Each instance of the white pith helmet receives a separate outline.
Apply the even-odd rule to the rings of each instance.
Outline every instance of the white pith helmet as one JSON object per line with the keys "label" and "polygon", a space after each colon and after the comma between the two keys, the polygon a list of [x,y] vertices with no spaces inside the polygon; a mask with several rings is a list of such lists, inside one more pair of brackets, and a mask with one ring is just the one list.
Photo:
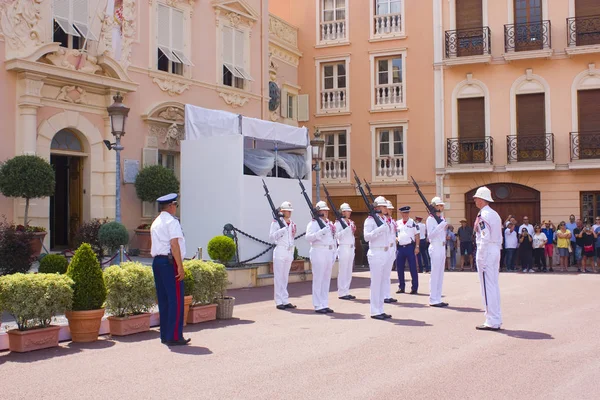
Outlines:
{"label": "white pith helmet", "polygon": [[282,211],[293,211],[293,208],[291,202],[287,201],[285,201],[281,204],[280,209]]}
{"label": "white pith helmet", "polygon": [[394,208],[390,200],[387,200],[387,207],[388,209],[392,209],[393,210]]}
{"label": "white pith helmet", "polygon": [[340,207],[340,211],[348,211],[352,212],[352,210],[348,203],[343,203]]}
{"label": "white pith helmet", "polygon": [[318,203],[317,201],[316,207],[317,211],[328,211],[330,210],[327,205],[325,201],[319,201]]}
{"label": "white pith helmet", "polygon": [[387,207],[387,201],[383,196],[379,196],[374,200],[374,204],[376,207],[381,206]]}
{"label": "white pith helmet", "polygon": [[492,197],[490,189],[485,186],[483,186],[479,188],[478,189],[473,197],[476,198],[480,198],[489,202],[494,202],[493,198]]}
{"label": "white pith helmet", "polygon": [[444,203],[441,199],[440,197],[436,196],[431,200],[431,204],[434,205],[444,205]]}

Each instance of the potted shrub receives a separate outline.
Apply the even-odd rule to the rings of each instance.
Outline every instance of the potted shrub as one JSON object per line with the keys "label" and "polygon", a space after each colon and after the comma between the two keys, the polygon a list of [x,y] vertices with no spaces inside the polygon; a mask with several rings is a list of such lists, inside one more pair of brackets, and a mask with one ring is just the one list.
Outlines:
{"label": "potted shrub", "polygon": [[192,274],[194,282],[191,294],[192,296],[192,303],[190,307],[187,322],[191,324],[214,320],[216,319],[216,310],[217,306],[214,302],[215,296],[215,286],[213,270],[208,262],[200,260],[189,260],[184,262],[184,270],[187,268]]}
{"label": "potted shrub", "polygon": [[24,352],[58,346],[59,334],[60,327],[51,325],[53,317],[66,311],[71,307],[73,296],[73,281],[65,275],[51,274],[27,274],[17,273],[0,277],[0,308],[11,314],[17,323],[17,329],[9,330],[8,334],[10,351],[19,352]]}
{"label": "potted shrub", "polygon": [[68,268],[68,261],[64,255],[58,254],[48,254],[41,259],[38,272],[41,273],[52,273],[65,274]]}
{"label": "potted shrub", "polygon": [[72,311],[66,313],[73,342],[92,342],[97,340],[99,332],[101,321],[105,311],[103,305],[106,298],[106,289],[99,261],[89,244],[84,243],[77,249],[67,270],[67,274],[74,282],[74,291]]}
{"label": "potted shrub", "polygon": [[150,311],[156,303],[156,294],[152,270],[138,262],[127,262],[119,266],[109,266],[103,273],[107,292],[105,308],[111,315],[109,319],[110,334],[116,336],[123,336],[148,331],[150,327]]}
{"label": "potted shrub", "polygon": [[[26,229],[29,224],[28,216],[30,199],[49,197],[54,194],[55,186],[55,171],[48,161],[36,155],[20,155],[8,160],[0,165],[0,191],[5,197],[25,198],[24,221],[23,225]],[[41,253],[42,243],[46,233],[44,228],[35,227],[33,240],[30,239],[29,243],[31,244],[34,257],[38,257]]]}
{"label": "potted shrub", "polygon": [[212,260],[218,261],[223,264],[227,264],[234,256],[236,251],[236,246],[234,240],[227,236],[221,235],[212,238],[209,242],[207,246],[207,251]]}
{"label": "potted shrub", "polygon": [[[102,225],[99,230],[98,237],[101,245],[109,249],[110,256],[113,257],[119,250],[121,245],[127,245],[129,241],[129,234],[125,226],[119,222],[113,221]],[[113,259],[112,264],[118,264],[119,262],[118,257]]]}
{"label": "potted shrub", "polygon": [[[145,202],[149,202],[155,204],[157,198],[170,193],[179,193],[179,182],[172,170],[161,165],[154,165],[142,168],[136,178],[135,185],[136,193],[139,199]],[[150,257],[151,240],[149,231],[150,227],[148,224],[143,224],[135,230],[138,246],[140,250],[140,256],[145,257]]]}
{"label": "potted shrub", "polygon": [[226,296],[227,287],[229,283],[226,269],[224,265],[216,263],[211,263],[210,267],[212,268],[215,296],[217,304],[217,319],[231,319],[233,314],[233,309],[235,302],[235,297]]}
{"label": "potted shrub", "polygon": [[189,313],[189,310],[193,300],[193,296],[192,296],[194,289],[194,277],[192,272],[184,263],[184,316],[183,325],[186,326]]}
{"label": "potted shrub", "polygon": [[88,243],[101,262],[104,257],[104,248],[101,244],[99,238],[99,231],[102,226],[109,221],[105,219],[94,219],[88,222],[84,222],[79,228],[74,238],[75,248],[79,248],[83,243]]}
{"label": "potted shrub", "polygon": [[15,225],[4,220],[0,222],[0,275],[17,273],[20,272],[24,273],[29,271],[33,257],[33,250],[31,244],[34,235],[30,232],[18,232]]}

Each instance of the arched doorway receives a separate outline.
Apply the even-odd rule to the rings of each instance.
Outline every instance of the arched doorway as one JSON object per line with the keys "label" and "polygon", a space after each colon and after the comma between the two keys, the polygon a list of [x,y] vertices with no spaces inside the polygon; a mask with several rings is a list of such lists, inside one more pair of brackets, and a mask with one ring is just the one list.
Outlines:
{"label": "arched doorway", "polygon": [[[514,215],[519,223],[522,221],[523,216],[528,216],[530,223],[541,223],[540,192],[532,188],[523,185],[511,183],[495,183],[486,185],[491,190],[494,201],[492,208],[497,211],[503,221],[510,215]],[[466,217],[468,224],[472,225],[479,211],[475,205],[473,197],[477,188],[465,193]]]}
{"label": "arched doorway", "polygon": [[86,155],[84,151],[83,143],[73,131],[64,129],[56,133],[51,142],[50,161],[55,170],[56,178],[55,194],[50,199],[50,245],[52,249],[62,249],[72,247],[74,237],[82,221],[83,207],[83,159]]}

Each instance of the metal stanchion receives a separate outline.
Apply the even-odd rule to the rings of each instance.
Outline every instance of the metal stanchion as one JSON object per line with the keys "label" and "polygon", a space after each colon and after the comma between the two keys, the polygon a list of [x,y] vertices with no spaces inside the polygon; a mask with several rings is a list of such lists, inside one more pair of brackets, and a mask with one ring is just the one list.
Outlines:
{"label": "metal stanchion", "polygon": [[202,248],[200,247],[198,247],[197,258],[198,260],[202,260]]}
{"label": "metal stanchion", "polygon": [[124,246],[122,245],[120,245],[119,254],[119,264],[122,264],[124,261]]}

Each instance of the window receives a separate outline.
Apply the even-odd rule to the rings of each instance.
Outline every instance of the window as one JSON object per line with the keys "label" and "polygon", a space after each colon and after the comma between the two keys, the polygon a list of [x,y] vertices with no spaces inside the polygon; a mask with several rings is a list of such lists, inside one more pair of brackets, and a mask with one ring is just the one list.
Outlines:
{"label": "window", "polygon": [[403,60],[401,56],[395,56],[391,58],[376,59],[376,75],[375,98],[375,106],[392,106],[399,105],[404,103],[403,72]]}
{"label": "window", "polygon": [[322,67],[322,73],[323,79],[322,84],[323,90],[321,96],[322,98],[321,109],[325,110],[334,109],[346,109],[346,66],[345,62],[338,62],[340,63],[324,64]]}
{"label": "window", "polygon": [[348,153],[347,130],[340,131],[328,132],[324,133],[325,145],[325,156],[322,162],[321,173],[321,177],[326,180],[348,181],[348,164],[347,159]]}
{"label": "window", "polygon": [[158,164],[163,166],[175,172],[175,154],[171,153],[167,153],[159,151],[158,156]]}
{"label": "window", "polygon": [[242,30],[237,29],[230,26],[224,26],[222,32],[223,66],[223,72],[222,81],[223,85],[234,87],[240,89],[245,89],[245,81],[251,81],[253,80],[247,70],[246,65],[245,53],[246,33]]}
{"label": "window", "polygon": [[486,150],[486,144],[485,131],[486,127],[485,112],[485,97],[474,97],[468,98],[457,99],[458,127],[458,138],[459,142],[458,149],[458,163],[464,164],[489,162]]}
{"label": "window", "polygon": [[88,11],[88,0],[53,0],[53,41],[61,43],[61,46],[74,49],[82,49],[88,40],[98,40],[94,34],[90,31],[88,23],[89,16]]}
{"label": "window", "polygon": [[346,0],[320,0],[321,5],[320,38],[321,41],[334,41],[345,40],[347,36],[346,15]]}
{"label": "window", "polygon": [[323,0],[323,21],[345,21],[345,0]]}
{"label": "window", "polygon": [[403,148],[402,127],[396,128],[385,128],[378,130],[378,138],[379,142],[378,151],[378,157],[388,157],[392,158],[394,157],[403,156],[404,152]]}
{"label": "window", "polygon": [[346,139],[346,132],[338,132],[336,133],[325,134],[325,158],[329,159],[333,159],[346,158],[347,154]]}
{"label": "window", "polygon": [[406,139],[405,135],[406,131],[406,125],[386,124],[376,124],[371,126],[372,141],[373,149],[373,180],[380,181],[399,181],[406,180],[405,169],[405,155],[404,151]]}
{"label": "window", "polygon": [[296,111],[296,96],[293,94],[289,93],[288,92],[286,96],[287,100],[287,109],[286,118],[291,119],[295,119],[297,118]]}
{"label": "window", "polygon": [[78,152],[82,152],[83,150],[81,143],[75,134],[68,130],[63,129],[56,133],[52,140],[51,145],[51,149],[55,150],[74,151]]}
{"label": "window", "polygon": [[401,12],[401,0],[376,0],[376,15],[396,14]]}
{"label": "window", "polygon": [[575,0],[575,18],[568,18],[569,32],[569,38],[570,44],[574,38],[577,46],[594,45],[600,44],[600,3],[596,0]]}
{"label": "window", "polygon": [[371,0],[371,38],[375,39],[396,38],[404,34],[403,23],[403,13],[404,9],[402,0]]}
{"label": "window", "polygon": [[158,5],[157,52],[157,68],[162,71],[180,75],[183,75],[183,71],[184,65],[193,66],[191,62],[186,56],[184,52],[184,15],[183,11],[160,4]]}
{"label": "window", "polygon": [[587,220],[588,223],[593,223],[596,217],[600,216],[600,192],[581,192],[581,217],[583,221]]}

